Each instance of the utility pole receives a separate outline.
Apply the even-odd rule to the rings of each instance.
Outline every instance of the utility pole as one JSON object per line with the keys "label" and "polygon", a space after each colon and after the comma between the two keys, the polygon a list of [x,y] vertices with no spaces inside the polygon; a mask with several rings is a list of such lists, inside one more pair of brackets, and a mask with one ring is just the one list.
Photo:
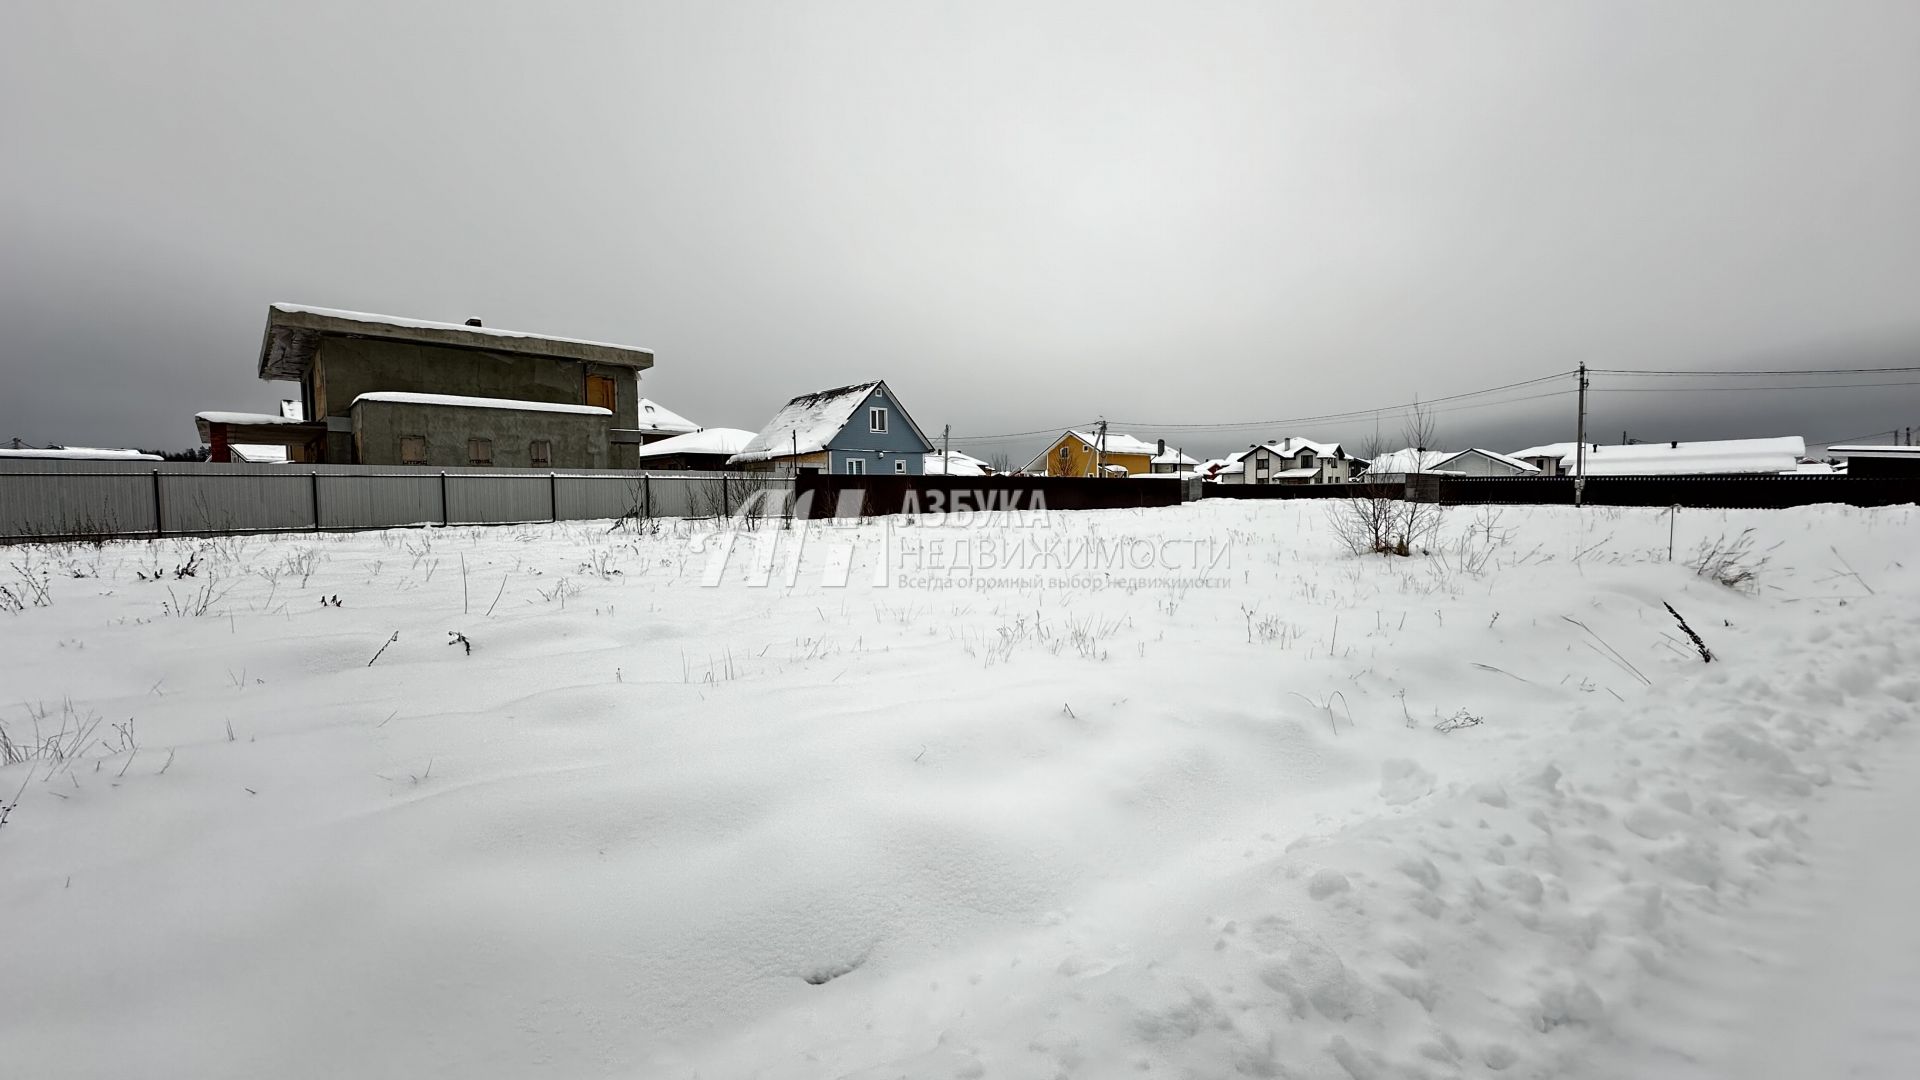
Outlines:
{"label": "utility pole", "polygon": [[950,434],[950,423],[943,425],[943,475],[951,475]]}
{"label": "utility pole", "polygon": [[1573,497],[1575,507],[1583,506],[1583,492],[1586,475],[1585,467],[1586,451],[1585,428],[1588,379],[1586,367],[1583,360],[1578,366],[1578,410],[1576,456],[1576,474]]}
{"label": "utility pole", "polygon": [[1103,418],[1099,421],[1096,452],[1096,477],[1104,478],[1104,457],[1107,438],[1107,423]]}

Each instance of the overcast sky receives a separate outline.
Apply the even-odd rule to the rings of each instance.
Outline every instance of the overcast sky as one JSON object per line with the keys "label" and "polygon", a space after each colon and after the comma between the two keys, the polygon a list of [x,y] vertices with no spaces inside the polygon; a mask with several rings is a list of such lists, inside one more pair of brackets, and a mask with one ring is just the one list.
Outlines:
{"label": "overcast sky", "polygon": [[[756,428],[795,393],[884,376],[924,428],[967,436],[1055,428],[1105,415],[1130,434],[1212,450],[1275,434],[1360,439],[1373,422],[1202,432],[1170,426],[1320,415],[1476,390],[1573,368],[1745,368],[1920,365],[1920,5],[1908,0],[1409,3],[820,3],[226,3],[9,0],[0,5],[0,440],[173,448],[194,444],[194,411],[268,408],[290,388],[254,377],[267,304],[279,300],[625,342],[657,351],[643,392],[704,424]],[[1823,440],[1920,423],[1920,385],[1795,392],[1595,392],[1591,430],[1604,440],[1796,434]],[[1572,397],[1441,413],[1441,445],[1504,448],[1573,435]],[[976,453],[1032,450],[1030,440],[956,443]]]}

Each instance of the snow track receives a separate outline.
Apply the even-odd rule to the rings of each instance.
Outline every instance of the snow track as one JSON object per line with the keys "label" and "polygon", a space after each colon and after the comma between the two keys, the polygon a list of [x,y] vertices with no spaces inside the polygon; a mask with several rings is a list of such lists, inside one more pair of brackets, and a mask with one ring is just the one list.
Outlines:
{"label": "snow track", "polygon": [[[1753,595],[1708,582],[1666,559],[1667,515],[1641,511],[1455,511],[1440,549],[1413,559],[1356,559],[1331,549],[1322,506],[1217,501],[1172,509],[825,527],[809,543],[794,587],[753,588],[753,559],[731,561],[709,589],[702,525],[635,534],[592,524],[9,550],[7,573],[45,573],[52,604],[0,615],[0,721],[18,746],[95,723],[73,755],[0,767],[0,794],[24,793],[0,834],[0,917],[10,929],[0,1055],[10,1076],[321,1076],[975,1077],[1264,1076],[1316,1078],[1910,1076],[1918,931],[1908,914],[1919,793],[1920,573],[1910,569],[1913,509],[1682,513],[1679,551],[1750,528],[1771,559]],[[907,540],[958,533],[980,540],[1232,541],[1221,588],[1146,584],[908,589],[883,572]],[[1705,665],[1662,605],[1670,601],[1721,658]],[[209,615],[172,615],[204,589]]]}

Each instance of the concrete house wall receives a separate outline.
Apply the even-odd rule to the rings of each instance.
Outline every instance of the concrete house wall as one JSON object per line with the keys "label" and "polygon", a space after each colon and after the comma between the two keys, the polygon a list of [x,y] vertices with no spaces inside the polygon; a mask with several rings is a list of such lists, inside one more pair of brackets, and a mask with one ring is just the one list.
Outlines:
{"label": "concrete house wall", "polygon": [[[562,414],[539,414],[568,419],[575,428],[586,420],[601,425],[603,450],[598,467],[638,468],[636,445],[606,446],[605,428],[633,429],[637,424],[638,385],[632,369],[549,357],[510,354],[368,338],[327,337],[320,342],[304,393],[309,417],[347,417],[358,394],[376,392],[417,392],[585,405],[588,376],[610,377],[615,395],[612,420]],[[358,430],[329,432],[328,458],[338,462],[384,463],[386,459],[349,458],[358,437]],[[553,447],[559,467],[560,446]],[[505,412],[501,410],[462,410],[476,412]]]}
{"label": "concrete house wall", "polygon": [[533,468],[531,444],[538,439],[550,443],[552,469],[607,469],[610,453],[607,417],[596,415],[365,400],[351,409],[351,437],[357,460],[363,464],[402,466],[401,439],[410,436],[424,436],[428,467],[464,467],[470,465],[469,438],[478,437],[491,439],[493,467]]}
{"label": "concrete house wall", "polygon": [[[917,431],[904,409],[886,393],[884,386],[876,386],[853,412],[844,426],[827,444],[829,460],[828,472],[838,474],[849,473],[848,461],[857,460],[863,461],[866,473],[920,475],[923,471],[923,455],[933,449]],[[887,432],[871,431],[869,408],[884,407],[887,411]],[[898,462],[905,462],[904,470],[897,467]]]}

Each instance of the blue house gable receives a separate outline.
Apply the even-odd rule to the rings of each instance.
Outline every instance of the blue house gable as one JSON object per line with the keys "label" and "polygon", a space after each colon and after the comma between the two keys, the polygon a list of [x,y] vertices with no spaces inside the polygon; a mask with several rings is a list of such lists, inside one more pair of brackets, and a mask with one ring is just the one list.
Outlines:
{"label": "blue house gable", "polygon": [[851,473],[920,475],[923,470],[923,455],[933,450],[932,445],[883,381],[874,386],[827,445],[830,472],[836,474]]}

